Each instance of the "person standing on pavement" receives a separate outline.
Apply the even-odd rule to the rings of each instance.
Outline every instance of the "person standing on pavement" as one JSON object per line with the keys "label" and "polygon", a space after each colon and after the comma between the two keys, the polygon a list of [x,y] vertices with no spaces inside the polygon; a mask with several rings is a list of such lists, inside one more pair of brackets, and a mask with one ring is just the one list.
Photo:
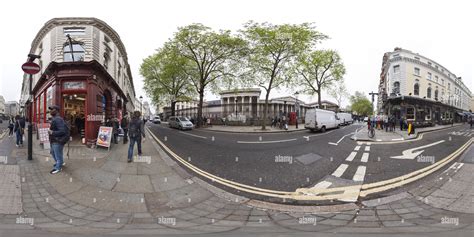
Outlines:
{"label": "person standing on pavement", "polygon": [[142,151],[141,146],[142,138],[143,136],[143,143],[145,140],[145,136],[143,120],[139,119],[141,115],[139,111],[135,111],[132,116],[132,118],[128,125],[128,129],[130,141],[128,153],[128,163],[132,162],[133,155],[133,151],[135,142],[137,143],[138,155],[138,156],[142,156]]}
{"label": "person standing on pavement", "polygon": [[121,121],[121,128],[123,129],[124,133],[124,137],[123,144],[126,144],[128,141],[128,123],[129,125],[128,113],[125,113],[124,116]]}
{"label": "person standing on pavement", "polygon": [[9,136],[10,138],[13,134],[14,125],[13,118],[10,118],[9,121],[9,126],[8,124],[9,132]]}
{"label": "person standing on pavement", "polygon": [[18,147],[23,146],[23,137],[25,125],[25,120],[18,115],[17,116],[16,114],[15,119],[14,131],[16,135],[16,146]]}
{"label": "person standing on pavement", "polygon": [[69,128],[64,120],[59,115],[60,106],[55,105],[49,107],[50,113],[52,117],[50,127],[48,131],[50,137],[49,138],[51,145],[51,153],[56,163],[55,164],[53,170],[49,173],[54,174],[60,173],[64,164],[63,155],[63,149],[65,144],[69,141],[70,137],[70,133]]}

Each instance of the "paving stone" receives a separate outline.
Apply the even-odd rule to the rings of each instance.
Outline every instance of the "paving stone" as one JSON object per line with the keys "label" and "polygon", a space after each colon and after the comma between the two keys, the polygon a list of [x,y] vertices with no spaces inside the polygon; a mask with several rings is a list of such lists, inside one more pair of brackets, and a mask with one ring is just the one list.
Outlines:
{"label": "paving stone", "polygon": [[407,226],[411,226],[415,225],[411,223],[404,221],[406,222],[396,221],[384,221],[382,222],[383,226],[388,227],[394,227]]}
{"label": "paving stone", "polygon": [[347,224],[348,224],[348,220],[344,220],[330,219],[327,219],[323,220],[319,222],[318,223],[326,225],[337,226],[343,226]]}
{"label": "paving stone", "polygon": [[400,217],[404,219],[411,219],[418,218],[421,216],[414,213],[409,213],[407,214],[400,214]]}

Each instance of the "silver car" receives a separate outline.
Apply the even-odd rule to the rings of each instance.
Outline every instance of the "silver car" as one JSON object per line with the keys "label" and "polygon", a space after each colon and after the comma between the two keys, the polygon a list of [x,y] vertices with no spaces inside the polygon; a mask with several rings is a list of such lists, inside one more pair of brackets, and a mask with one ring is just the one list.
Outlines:
{"label": "silver car", "polygon": [[172,116],[168,119],[169,127],[173,128],[177,128],[181,130],[187,130],[187,129],[191,130],[193,127],[193,125],[187,118],[179,116]]}

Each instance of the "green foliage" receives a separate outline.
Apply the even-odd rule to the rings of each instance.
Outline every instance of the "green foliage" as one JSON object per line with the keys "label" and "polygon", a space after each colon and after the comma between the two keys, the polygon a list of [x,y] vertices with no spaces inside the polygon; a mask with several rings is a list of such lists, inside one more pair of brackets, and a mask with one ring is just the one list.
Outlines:
{"label": "green foliage", "polygon": [[351,110],[355,113],[359,115],[366,116],[372,115],[373,113],[373,106],[370,100],[361,92],[356,91],[354,95],[350,97],[351,106]]}
{"label": "green foliage", "polygon": [[[247,79],[251,84],[262,88],[266,91],[264,115],[263,119],[267,119],[269,93],[274,89],[277,89],[283,86],[289,86],[294,77],[292,68],[295,66],[295,61],[296,57],[312,47],[319,41],[327,37],[315,30],[311,24],[305,23],[299,25],[291,24],[274,25],[269,23],[256,23],[251,21],[244,25],[245,29],[241,32],[249,45],[249,53],[247,59],[248,72]],[[262,123],[262,129],[265,129],[265,123]]]}
{"label": "green foliage", "polygon": [[302,54],[298,57],[298,67],[296,68],[299,78],[298,83],[302,85],[304,93],[313,94],[318,94],[318,101],[321,107],[321,94],[322,90],[330,87],[336,83],[342,81],[345,73],[345,68],[339,55],[335,50],[316,50],[311,52]]}
{"label": "green foliage", "polygon": [[151,98],[153,103],[159,105],[168,105],[171,103],[178,101],[190,101],[196,94],[193,89],[191,82],[187,74],[184,73],[184,68],[188,62],[187,59],[179,55],[175,47],[169,43],[166,43],[163,48],[158,49],[156,53],[143,60],[140,69],[140,73],[144,78],[144,89],[148,96]]}

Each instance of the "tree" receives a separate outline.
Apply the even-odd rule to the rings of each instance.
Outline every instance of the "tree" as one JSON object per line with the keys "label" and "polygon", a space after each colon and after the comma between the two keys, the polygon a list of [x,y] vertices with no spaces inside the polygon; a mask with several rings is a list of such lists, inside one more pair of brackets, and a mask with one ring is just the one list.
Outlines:
{"label": "tree", "polygon": [[341,108],[342,104],[342,101],[349,96],[349,94],[343,80],[340,80],[331,87],[329,88],[328,93],[329,95],[335,99],[337,103],[339,108]]}
{"label": "tree", "polygon": [[366,116],[371,115],[373,112],[373,106],[370,100],[361,92],[356,91],[354,95],[350,97],[351,105],[351,110],[359,115]]}
{"label": "tree", "polygon": [[151,97],[153,103],[157,105],[164,105],[170,103],[171,109],[171,116],[175,116],[175,106],[176,102],[185,101],[190,101],[196,93],[194,91],[188,75],[184,73],[184,68],[188,62],[187,58],[182,57],[173,45],[169,42],[168,42],[154,54],[143,60],[140,69],[140,73],[144,78],[144,89],[147,95]]}
{"label": "tree", "polygon": [[311,24],[305,23],[298,25],[285,24],[281,25],[273,25],[269,23],[257,23],[250,21],[244,25],[244,29],[242,32],[245,38],[249,43],[250,51],[247,58],[247,63],[251,77],[249,78],[253,85],[263,88],[266,94],[265,97],[264,114],[262,120],[262,130],[266,129],[266,121],[268,114],[268,102],[270,93],[273,89],[277,89],[284,85],[290,85],[293,77],[291,69],[294,65],[296,57],[303,52],[310,49],[316,42],[327,37],[314,30]]}
{"label": "tree", "polygon": [[320,108],[322,107],[321,94],[322,90],[331,86],[335,83],[342,80],[345,73],[345,68],[342,62],[342,60],[338,53],[332,50],[318,50],[303,54],[298,57],[298,67],[296,67],[296,71],[298,72],[300,84],[303,84],[303,89],[306,93],[314,95],[316,92],[318,95],[318,103]]}
{"label": "tree", "polygon": [[183,72],[188,75],[195,90],[199,96],[197,127],[200,127],[202,123],[202,112],[204,93],[209,84],[215,83],[219,80],[235,76],[233,73],[234,69],[240,65],[239,60],[244,57],[247,51],[246,42],[239,37],[230,35],[230,31],[222,31],[216,32],[201,24],[193,24],[185,27],[178,28],[178,32],[174,36],[172,42],[176,47],[180,55],[189,61],[184,68]]}

